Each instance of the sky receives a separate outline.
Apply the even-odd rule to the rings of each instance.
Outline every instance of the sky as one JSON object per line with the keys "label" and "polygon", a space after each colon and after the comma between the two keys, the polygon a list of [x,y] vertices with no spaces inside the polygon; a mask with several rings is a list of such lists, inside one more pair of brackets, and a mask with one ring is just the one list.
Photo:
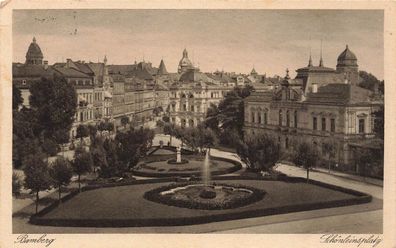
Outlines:
{"label": "sky", "polygon": [[364,70],[383,80],[384,69],[383,28],[383,11],[379,10],[92,10],[13,10],[13,62],[24,62],[27,49],[34,36],[44,55],[44,60],[48,60],[50,64],[68,59],[97,62],[107,56],[108,64],[131,64],[135,61],[149,61],[157,68],[162,58],[169,72],[176,72],[184,48],[188,50],[190,60],[203,71],[208,72],[219,70],[241,73],[248,73],[254,68],[260,74],[284,76],[287,67],[291,72],[291,76],[295,75],[295,70],[307,65],[311,50],[314,65],[319,63],[322,39],[322,53],[325,66],[335,68],[338,55],[345,49],[346,43],[357,57],[360,70]]}

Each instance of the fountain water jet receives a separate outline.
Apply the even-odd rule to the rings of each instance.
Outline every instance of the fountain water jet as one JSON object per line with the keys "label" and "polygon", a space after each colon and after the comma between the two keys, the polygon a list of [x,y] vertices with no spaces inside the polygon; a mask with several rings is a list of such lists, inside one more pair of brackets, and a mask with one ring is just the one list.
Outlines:
{"label": "fountain water jet", "polygon": [[207,149],[204,162],[203,167],[202,176],[203,182],[205,186],[208,186],[210,182],[210,165],[209,156],[209,152]]}

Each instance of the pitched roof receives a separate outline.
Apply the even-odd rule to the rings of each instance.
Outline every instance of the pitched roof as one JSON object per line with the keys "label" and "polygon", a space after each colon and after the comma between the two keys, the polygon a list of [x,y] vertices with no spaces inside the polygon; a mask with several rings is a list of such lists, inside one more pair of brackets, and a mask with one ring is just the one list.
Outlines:
{"label": "pitched roof", "polygon": [[330,103],[335,105],[356,104],[367,104],[371,102],[371,97],[373,93],[369,90],[354,85],[348,84],[329,84],[319,88],[317,93],[309,93],[306,100],[307,103],[324,103],[322,104]]}
{"label": "pitched roof", "polygon": [[52,67],[50,66],[46,69],[45,70],[44,65],[24,64],[17,63],[13,63],[12,66],[12,71],[13,77],[17,78],[18,77],[40,77],[46,75],[52,74],[53,72]]}
{"label": "pitched roof", "polygon": [[161,60],[157,74],[160,75],[168,74],[166,67],[163,60],[161,58]]}
{"label": "pitched roof", "polygon": [[66,77],[79,78],[90,78],[90,76],[73,68],[59,67],[55,68],[53,68],[61,74]]}
{"label": "pitched roof", "polygon": [[132,71],[136,69],[137,65],[135,64],[131,65],[108,65],[109,70],[109,74],[126,74],[130,71]]}

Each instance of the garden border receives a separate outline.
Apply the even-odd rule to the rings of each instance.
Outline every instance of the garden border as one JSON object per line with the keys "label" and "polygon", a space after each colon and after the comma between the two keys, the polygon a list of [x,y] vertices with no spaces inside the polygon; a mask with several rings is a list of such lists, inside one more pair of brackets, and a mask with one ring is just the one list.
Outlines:
{"label": "garden border", "polygon": [[[306,211],[318,209],[338,207],[360,204],[371,202],[372,196],[358,191],[317,181],[309,179],[308,182],[315,185],[342,192],[356,196],[357,197],[347,199],[337,200],[327,202],[305,203],[273,208],[262,208],[232,213],[223,213],[211,214],[203,216],[197,216],[185,218],[158,218],[136,219],[50,219],[42,218],[43,216],[58,206],[58,202],[51,204],[36,214],[30,217],[29,223],[38,225],[55,226],[84,227],[131,227],[154,226],[175,226],[199,224],[222,221],[241,219],[288,213],[293,212]],[[82,187],[83,191],[96,189],[104,187],[115,187],[120,186],[141,184],[165,182],[173,182],[175,178],[155,178],[157,179],[140,180],[124,183],[115,183],[108,185],[93,185]],[[214,180],[259,180],[248,177],[234,176],[227,176],[223,177],[215,177]],[[306,182],[306,178],[290,177],[286,177],[279,180],[291,183]],[[69,200],[80,192],[75,191],[62,198],[64,203]],[[272,179],[262,179],[260,180],[276,181]]]}
{"label": "garden border", "polygon": [[[159,172],[147,172],[143,171],[135,170],[132,169],[131,171],[133,175],[137,176],[146,177],[154,177],[158,178],[173,177],[184,177],[199,176],[202,174],[200,171],[196,172],[188,172],[190,171],[176,173],[174,172],[165,172],[167,173]],[[211,173],[212,176],[216,176],[220,175],[229,174],[237,171],[241,169],[242,169],[242,167],[241,163],[235,160],[221,157],[213,156],[209,156],[215,160],[227,162],[232,164],[235,165],[231,167],[226,169],[212,172]],[[143,161],[147,164],[151,163],[149,162],[168,161],[164,157],[162,161],[161,158],[157,158],[159,159],[153,161],[149,160],[150,161]],[[168,156],[166,155],[160,155],[163,156]]]}

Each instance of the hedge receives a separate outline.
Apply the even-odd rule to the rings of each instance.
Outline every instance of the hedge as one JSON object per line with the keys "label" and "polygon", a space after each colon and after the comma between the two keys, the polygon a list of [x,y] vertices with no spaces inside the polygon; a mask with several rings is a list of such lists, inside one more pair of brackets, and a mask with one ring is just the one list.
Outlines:
{"label": "hedge", "polygon": [[235,208],[247,205],[262,200],[266,192],[262,190],[255,188],[243,185],[223,184],[216,184],[216,186],[228,186],[247,189],[252,191],[254,193],[249,196],[245,198],[237,198],[230,202],[225,203],[221,205],[214,204],[209,202],[207,203],[202,203],[191,201],[175,200],[166,196],[160,195],[161,192],[177,187],[181,187],[194,184],[195,183],[180,183],[176,184],[167,185],[153,189],[144,193],[143,198],[158,203],[164,204],[170,206],[174,206],[193,209],[218,210]]}
{"label": "hedge", "polygon": [[[213,222],[239,219],[256,217],[302,211],[314,210],[324,208],[340,207],[349,205],[362,204],[371,202],[372,196],[361,192],[309,179],[309,183],[323,187],[335,190],[354,195],[356,197],[348,199],[336,200],[328,202],[306,203],[273,208],[262,208],[249,210],[233,213],[215,213],[204,216],[198,216],[183,218],[158,218],[136,219],[48,219],[43,216],[58,206],[57,201],[36,214],[31,216],[29,222],[36,225],[59,226],[82,227],[123,227],[146,226],[174,226],[198,224]],[[82,187],[82,191],[91,190],[103,187],[111,187],[140,184],[164,182],[171,182],[175,180],[174,178],[162,178],[157,179],[151,179],[125,183],[116,183],[109,185],[94,185]],[[245,180],[258,180],[249,177],[227,176],[222,177],[214,177],[213,180],[228,180],[232,179]],[[307,182],[304,178],[287,177],[279,181],[291,182]],[[64,202],[78,194],[77,190],[62,198]],[[274,181],[271,179],[261,179],[263,180]]]}

